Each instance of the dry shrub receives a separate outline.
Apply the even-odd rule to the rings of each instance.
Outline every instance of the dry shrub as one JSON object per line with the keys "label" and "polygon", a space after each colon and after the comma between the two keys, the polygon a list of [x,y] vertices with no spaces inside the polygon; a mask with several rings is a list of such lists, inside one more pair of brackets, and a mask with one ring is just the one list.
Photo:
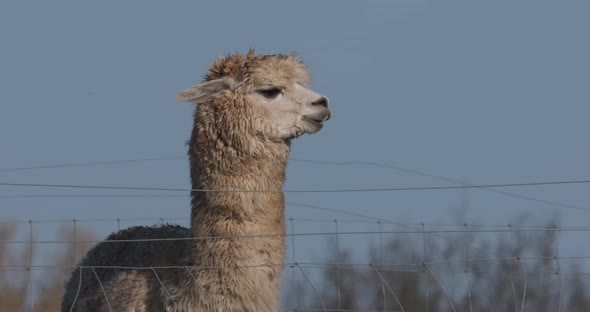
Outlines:
{"label": "dry shrub", "polygon": [[[42,285],[35,285],[36,298],[29,298],[30,289],[29,280],[29,272],[22,268],[12,268],[13,264],[29,265],[37,246],[33,244],[20,248],[11,244],[0,244],[0,292],[0,311],[30,311],[34,305],[34,311],[41,311],[45,312],[60,311],[61,301],[64,288],[64,282],[81,256],[85,254],[92,244],[84,243],[74,243],[74,237],[76,241],[91,241],[97,238],[91,231],[78,229],[74,232],[73,228],[63,226],[58,229],[57,240],[69,241],[69,243],[59,246],[49,255],[39,255],[44,257],[43,265],[55,266],[57,268],[48,268],[41,271],[39,276],[35,271],[35,279]],[[15,240],[17,229],[15,224],[5,223],[0,226],[0,241],[6,241]],[[35,301],[31,305],[31,300]]]}

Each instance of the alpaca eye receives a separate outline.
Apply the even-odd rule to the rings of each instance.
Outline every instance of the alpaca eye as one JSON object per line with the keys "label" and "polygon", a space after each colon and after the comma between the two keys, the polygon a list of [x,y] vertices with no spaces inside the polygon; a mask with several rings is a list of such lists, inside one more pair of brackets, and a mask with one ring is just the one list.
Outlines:
{"label": "alpaca eye", "polygon": [[276,88],[271,88],[269,89],[259,90],[258,92],[268,99],[273,99],[277,97],[278,95],[282,93],[282,92],[280,89]]}

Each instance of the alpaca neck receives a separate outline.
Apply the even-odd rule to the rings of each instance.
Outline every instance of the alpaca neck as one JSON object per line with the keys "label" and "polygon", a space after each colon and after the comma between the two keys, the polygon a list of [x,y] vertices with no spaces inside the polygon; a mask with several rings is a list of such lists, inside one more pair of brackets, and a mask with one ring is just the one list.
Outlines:
{"label": "alpaca neck", "polygon": [[[192,249],[192,263],[197,266],[218,267],[273,264],[283,263],[284,258],[284,236],[285,231],[284,216],[284,194],[280,192],[212,192],[192,191],[191,230],[195,238],[205,238],[193,240]],[[289,143],[257,142],[257,153],[242,153],[226,145],[220,144],[209,144],[202,138],[203,132],[196,129],[192,138],[190,151],[192,188],[203,190],[282,190],[285,179],[286,166],[289,154]],[[262,234],[278,234],[273,236],[242,238],[234,238],[238,236],[250,236]],[[207,239],[204,237],[235,237],[233,238]]]}

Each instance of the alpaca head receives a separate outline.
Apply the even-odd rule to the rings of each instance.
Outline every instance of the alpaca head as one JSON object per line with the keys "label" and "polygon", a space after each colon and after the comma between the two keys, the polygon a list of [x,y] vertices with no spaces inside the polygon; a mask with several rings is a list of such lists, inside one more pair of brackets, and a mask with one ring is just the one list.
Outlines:
{"label": "alpaca head", "polygon": [[328,99],[308,88],[309,74],[304,64],[296,59],[294,54],[286,55],[255,55],[251,50],[247,55],[233,54],[217,60],[210,68],[203,82],[179,93],[176,99],[198,104],[195,122],[207,140],[219,141],[239,149],[253,146],[248,142],[253,140],[264,141],[286,142],[305,133],[315,133],[321,129],[325,121],[329,119],[331,114],[328,105]]}

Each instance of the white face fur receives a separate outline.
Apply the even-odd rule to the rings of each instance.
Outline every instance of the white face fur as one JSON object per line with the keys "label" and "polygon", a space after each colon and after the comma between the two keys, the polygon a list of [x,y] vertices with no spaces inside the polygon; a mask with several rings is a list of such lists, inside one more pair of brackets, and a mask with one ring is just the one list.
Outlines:
{"label": "white face fur", "polygon": [[245,97],[246,103],[256,111],[255,116],[243,116],[247,118],[253,118],[258,120],[252,120],[254,131],[270,140],[282,141],[297,137],[305,133],[315,133],[321,129],[324,122],[330,118],[331,113],[328,107],[328,99],[296,82],[292,82],[274,85],[270,84],[255,85],[244,88],[236,84],[232,78],[221,78],[201,83],[186,90],[177,95],[177,100],[198,103],[205,103],[214,95],[226,91],[240,94]]}
{"label": "white face fur", "polygon": [[289,85],[277,86],[270,85],[258,86],[252,89],[245,95],[248,102],[265,111],[265,115],[269,117],[264,123],[267,126],[262,129],[264,135],[275,140],[284,140],[300,136],[304,133],[314,133],[318,131],[322,128],[324,122],[330,118],[331,113],[328,107],[328,99],[296,82]]}

